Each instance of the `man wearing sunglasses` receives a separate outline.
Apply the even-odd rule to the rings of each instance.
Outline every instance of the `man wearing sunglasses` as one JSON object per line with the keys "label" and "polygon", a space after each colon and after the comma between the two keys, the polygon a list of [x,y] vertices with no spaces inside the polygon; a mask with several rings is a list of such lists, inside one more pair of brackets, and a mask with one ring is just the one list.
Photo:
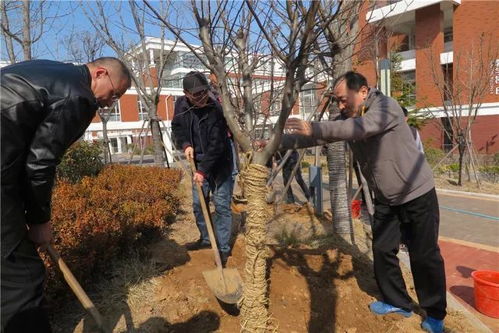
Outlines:
{"label": "man wearing sunglasses", "polygon": [[83,135],[99,107],[111,106],[131,85],[130,73],[121,61],[115,58],[105,57],[81,66],[46,60],[37,60],[18,63],[2,68],[1,73],[1,240],[1,331],[6,333],[13,332],[50,332],[50,326],[46,312],[41,305],[43,298],[44,265],[37,252],[36,247],[44,248],[52,240],[51,211],[51,196],[56,167],[68,147]]}
{"label": "man wearing sunglasses", "polygon": [[183,79],[184,96],[180,97],[175,104],[175,113],[172,122],[172,129],[177,147],[183,151],[187,159],[193,159],[196,165],[197,171],[193,176],[193,209],[200,235],[199,240],[186,246],[190,250],[197,250],[210,247],[210,242],[195,183],[201,184],[206,199],[209,199],[210,191],[215,205],[214,227],[223,265],[225,264],[230,254],[230,240],[232,225],[232,215],[230,206],[233,187],[233,165],[232,152],[228,135],[228,128],[220,104],[210,91],[210,86],[204,74],[197,72],[189,72]]}

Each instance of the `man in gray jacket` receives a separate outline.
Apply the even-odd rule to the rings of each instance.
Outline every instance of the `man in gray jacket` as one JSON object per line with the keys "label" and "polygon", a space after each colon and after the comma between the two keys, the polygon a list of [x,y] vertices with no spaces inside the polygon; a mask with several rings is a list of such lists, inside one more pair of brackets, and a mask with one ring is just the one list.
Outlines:
{"label": "man in gray jacket", "polygon": [[373,249],[375,277],[383,299],[370,304],[370,308],[373,313],[380,315],[395,313],[408,317],[412,315],[411,299],[407,293],[397,256],[402,232],[409,235],[408,244],[410,260],[416,291],[420,305],[427,312],[427,317],[422,324],[422,328],[431,333],[443,332],[443,320],[446,314],[446,290],[444,264],[438,245],[439,209],[432,172],[423,154],[417,147],[410,129],[405,121],[403,112],[397,102],[373,88],[368,88],[367,81],[363,75],[353,72],[347,72],[336,80],[333,90],[342,114],[335,120],[324,122],[308,122],[298,119],[289,119],[285,127],[292,133],[283,137],[282,149],[300,148],[324,144],[333,141],[344,140],[348,141],[367,181],[375,196],[375,210],[373,226]]}

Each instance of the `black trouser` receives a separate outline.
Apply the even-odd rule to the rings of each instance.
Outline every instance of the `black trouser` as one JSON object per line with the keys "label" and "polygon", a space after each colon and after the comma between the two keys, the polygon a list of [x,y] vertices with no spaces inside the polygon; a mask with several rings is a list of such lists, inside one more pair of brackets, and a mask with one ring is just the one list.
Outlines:
{"label": "black trouser", "polygon": [[[296,180],[303,192],[307,200],[309,200],[311,195],[308,187],[304,181],[302,175],[300,166],[298,168],[295,177]],[[295,164],[287,162],[283,168],[283,175],[284,185],[287,184],[291,176],[292,171],[295,165]],[[293,196],[292,186],[290,185],[287,191],[287,203],[294,203],[295,201],[294,194]]]}
{"label": "black trouser", "polygon": [[411,307],[411,300],[407,292],[397,257],[402,233],[406,233],[411,267],[416,291],[420,306],[432,317],[438,319],[443,319],[446,314],[446,286],[444,264],[438,244],[439,210],[435,188],[427,193],[411,201],[399,206],[389,206],[376,201],[373,228],[373,240],[374,270],[377,283],[385,302],[409,311]]}
{"label": "black trouser", "polygon": [[26,238],[21,242],[12,253],[5,258],[2,255],[1,262],[1,319],[2,333],[9,333],[36,332],[42,333],[51,332],[48,316],[45,310],[41,306],[43,298],[43,284],[45,277],[45,270],[44,265],[35,248],[34,244]]}

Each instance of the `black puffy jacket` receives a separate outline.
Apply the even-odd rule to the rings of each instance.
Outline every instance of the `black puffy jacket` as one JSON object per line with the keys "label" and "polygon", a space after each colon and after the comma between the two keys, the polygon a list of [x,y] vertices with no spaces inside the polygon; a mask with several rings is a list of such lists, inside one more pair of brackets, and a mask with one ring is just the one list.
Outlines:
{"label": "black puffy jacket", "polygon": [[[197,110],[190,104],[184,95],[176,101],[175,106],[174,117],[172,121],[172,130],[177,149],[184,151],[187,146],[193,146],[195,153],[195,159],[198,170],[204,174],[207,178],[219,183],[223,182],[227,177],[232,175],[233,165],[232,152],[228,135],[228,128],[220,103],[211,97],[209,104],[201,110]],[[199,119],[193,114],[198,111],[202,115]],[[198,123],[194,123],[198,119]]]}
{"label": "black puffy jacket", "polygon": [[35,60],[14,64],[1,69],[1,204],[1,247],[3,256],[7,256],[24,236],[26,232],[26,224],[39,224],[49,222],[51,214],[51,196],[56,167],[68,147],[83,135],[95,114],[98,106],[90,87],[91,81],[90,73],[86,65],[79,66],[46,60]]}

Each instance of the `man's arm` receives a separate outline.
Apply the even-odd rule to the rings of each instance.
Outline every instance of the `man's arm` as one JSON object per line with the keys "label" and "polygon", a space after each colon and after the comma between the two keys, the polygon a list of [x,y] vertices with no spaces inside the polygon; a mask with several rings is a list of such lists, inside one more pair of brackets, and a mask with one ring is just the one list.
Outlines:
{"label": "man's arm", "polygon": [[51,211],[51,197],[56,168],[67,148],[82,135],[94,116],[96,107],[86,98],[76,97],[69,97],[55,103],[48,115],[37,128],[27,155],[26,168],[26,176],[24,188],[24,193],[26,201],[26,216],[28,224],[42,224],[50,221]]}
{"label": "man's arm", "polygon": [[[313,122],[306,124],[300,124],[295,128],[291,127],[291,130],[296,130],[310,135],[297,135],[293,134],[284,136],[281,145],[280,149],[302,148],[325,144],[336,141],[344,140],[348,141],[355,140],[361,140],[388,130],[397,125],[401,120],[402,111],[397,103],[387,97],[377,102],[372,104],[364,116],[356,118],[350,118],[343,120],[338,120],[322,122]],[[303,129],[298,127],[309,127]]]}
{"label": "man's arm", "polygon": [[185,128],[185,124],[182,121],[183,113],[187,112],[186,111],[184,105],[183,96],[175,103],[174,112],[174,116],[171,123],[174,142],[178,150],[185,151],[186,148],[191,146],[191,142],[190,142],[188,133],[189,129]]}

